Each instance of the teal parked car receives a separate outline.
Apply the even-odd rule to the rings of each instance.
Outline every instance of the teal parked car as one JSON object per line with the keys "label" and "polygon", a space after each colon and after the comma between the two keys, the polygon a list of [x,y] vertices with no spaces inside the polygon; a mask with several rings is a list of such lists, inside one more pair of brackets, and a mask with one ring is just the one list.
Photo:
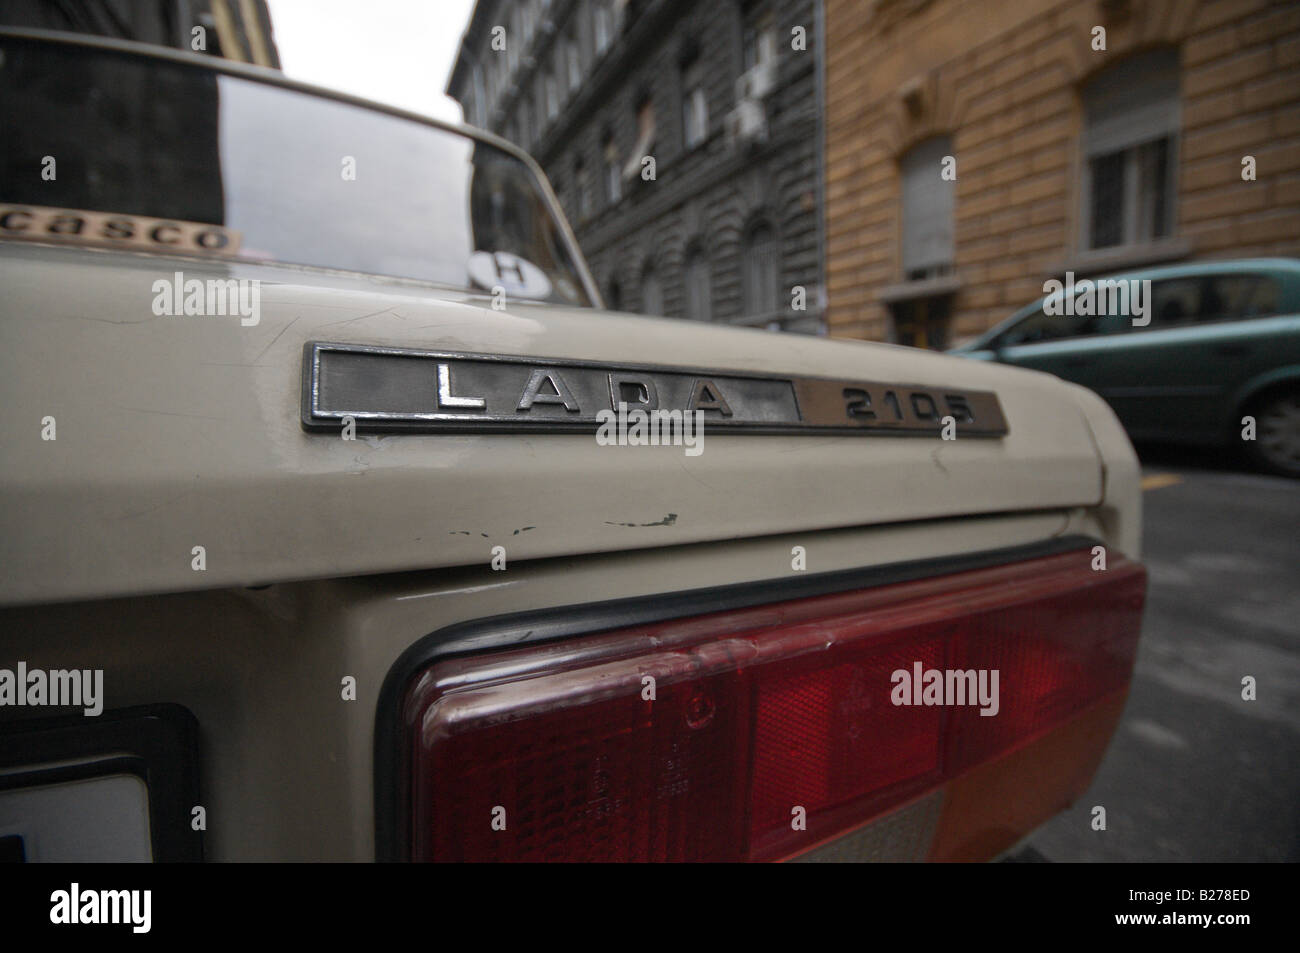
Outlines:
{"label": "teal parked car", "polygon": [[[973,341],[953,349],[950,353],[1042,370],[1093,389],[1108,401],[1135,442],[1156,441],[1201,445],[1240,446],[1259,467],[1300,478],[1300,259],[1256,259],[1228,261],[1207,261],[1128,272],[1091,281],[1069,280]],[[1255,419],[1255,440],[1242,439],[1245,416]]]}

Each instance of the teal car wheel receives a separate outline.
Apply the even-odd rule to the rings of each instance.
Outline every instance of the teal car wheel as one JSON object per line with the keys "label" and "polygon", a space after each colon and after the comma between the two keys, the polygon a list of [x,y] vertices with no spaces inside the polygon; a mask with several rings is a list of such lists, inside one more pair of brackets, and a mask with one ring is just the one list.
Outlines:
{"label": "teal car wheel", "polygon": [[1256,440],[1245,443],[1249,453],[1260,468],[1292,477],[1300,477],[1300,390],[1274,391],[1255,404],[1253,415],[1256,420]]}

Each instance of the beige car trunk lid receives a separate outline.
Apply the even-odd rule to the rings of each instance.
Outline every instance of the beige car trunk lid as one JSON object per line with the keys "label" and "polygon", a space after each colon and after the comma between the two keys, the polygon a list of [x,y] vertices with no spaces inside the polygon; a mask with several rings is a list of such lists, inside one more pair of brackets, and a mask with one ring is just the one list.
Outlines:
{"label": "beige car trunk lid", "polygon": [[[0,602],[19,603],[486,563],[497,545],[517,560],[852,526],[1097,504],[1102,495],[1101,461],[1071,389],[1041,374],[885,345],[854,343],[542,305],[491,306],[491,299],[410,284],[280,267],[198,262],[0,242],[3,459],[0,463]],[[336,435],[304,432],[300,422],[303,344],[314,341],[894,382],[995,391],[1010,429],[996,439],[879,436],[773,436],[708,434],[700,456],[687,456],[682,447],[601,447],[591,435],[523,434],[395,435],[346,441]],[[178,270],[186,277],[260,280],[259,322],[245,327],[239,316],[155,316],[154,281],[171,281]],[[54,418],[57,440],[42,439],[44,418]]]}

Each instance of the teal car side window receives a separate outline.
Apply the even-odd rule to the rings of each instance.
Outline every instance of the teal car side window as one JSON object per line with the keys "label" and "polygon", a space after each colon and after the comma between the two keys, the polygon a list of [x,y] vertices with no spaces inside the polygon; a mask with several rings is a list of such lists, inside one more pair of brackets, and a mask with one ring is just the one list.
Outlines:
{"label": "teal car side window", "polygon": [[1200,318],[1203,298],[1204,280],[1200,275],[1154,282],[1151,293],[1151,321],[1144,327],[1139,326],[1134,330],[1162,330],[1188,326],[1197,323]]}
{"label": "teal car side window", "polygon": [[1280,313],[1281,285],[1275,278],[1265,274],[1234,274],[1193,276],[1154,282],[1151,295],[1151,322],[1144,327],[1134,327],[1134,331],[1164,330],[1268,316]]}
{"label": "teal car side window", "polygon": [[1280,314],[1281,288],[1280,283],[1272,277],[1264,274],[1245,274],[1241,275],[1219,275],[1207,279],[1206,300],[1202,302],[1201,320],[1206,321],[1227,321],[1269,316]]}
{"label": "teal car side window", "polygon": [[1036,307],[992,342],[994,347],[999,348],[1090,336],[1099,334],[1110,333],[1114,328],[1113,316],[1106,315],[1050,314],[1044,313],[1041,301]]}

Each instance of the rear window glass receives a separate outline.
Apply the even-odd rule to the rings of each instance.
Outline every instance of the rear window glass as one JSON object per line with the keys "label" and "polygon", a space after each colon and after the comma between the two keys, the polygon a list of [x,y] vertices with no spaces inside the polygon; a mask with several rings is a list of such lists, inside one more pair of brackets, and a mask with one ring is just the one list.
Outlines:
{"label": "rear window glass", "polygon": [[[484,292],[501,285],[509,295],[589,306],[574,255],[531,169],[513,155],[465,135],[332,99],[165,60],[49,42],[0,38],[0,111],[6,118],[0,158],[0,204],[38,209],[6,216],[0,235],[32,239],[52,218],[40,209],[63,209],[219,226],[234,237],[235,257],[414,279]],[[79,227],[104,229],[103,217],[86,216]],[[55,175],[43,174],[48,155],[56,159]],[[164,228],[160,234],[175,237],[179,230]]]}

